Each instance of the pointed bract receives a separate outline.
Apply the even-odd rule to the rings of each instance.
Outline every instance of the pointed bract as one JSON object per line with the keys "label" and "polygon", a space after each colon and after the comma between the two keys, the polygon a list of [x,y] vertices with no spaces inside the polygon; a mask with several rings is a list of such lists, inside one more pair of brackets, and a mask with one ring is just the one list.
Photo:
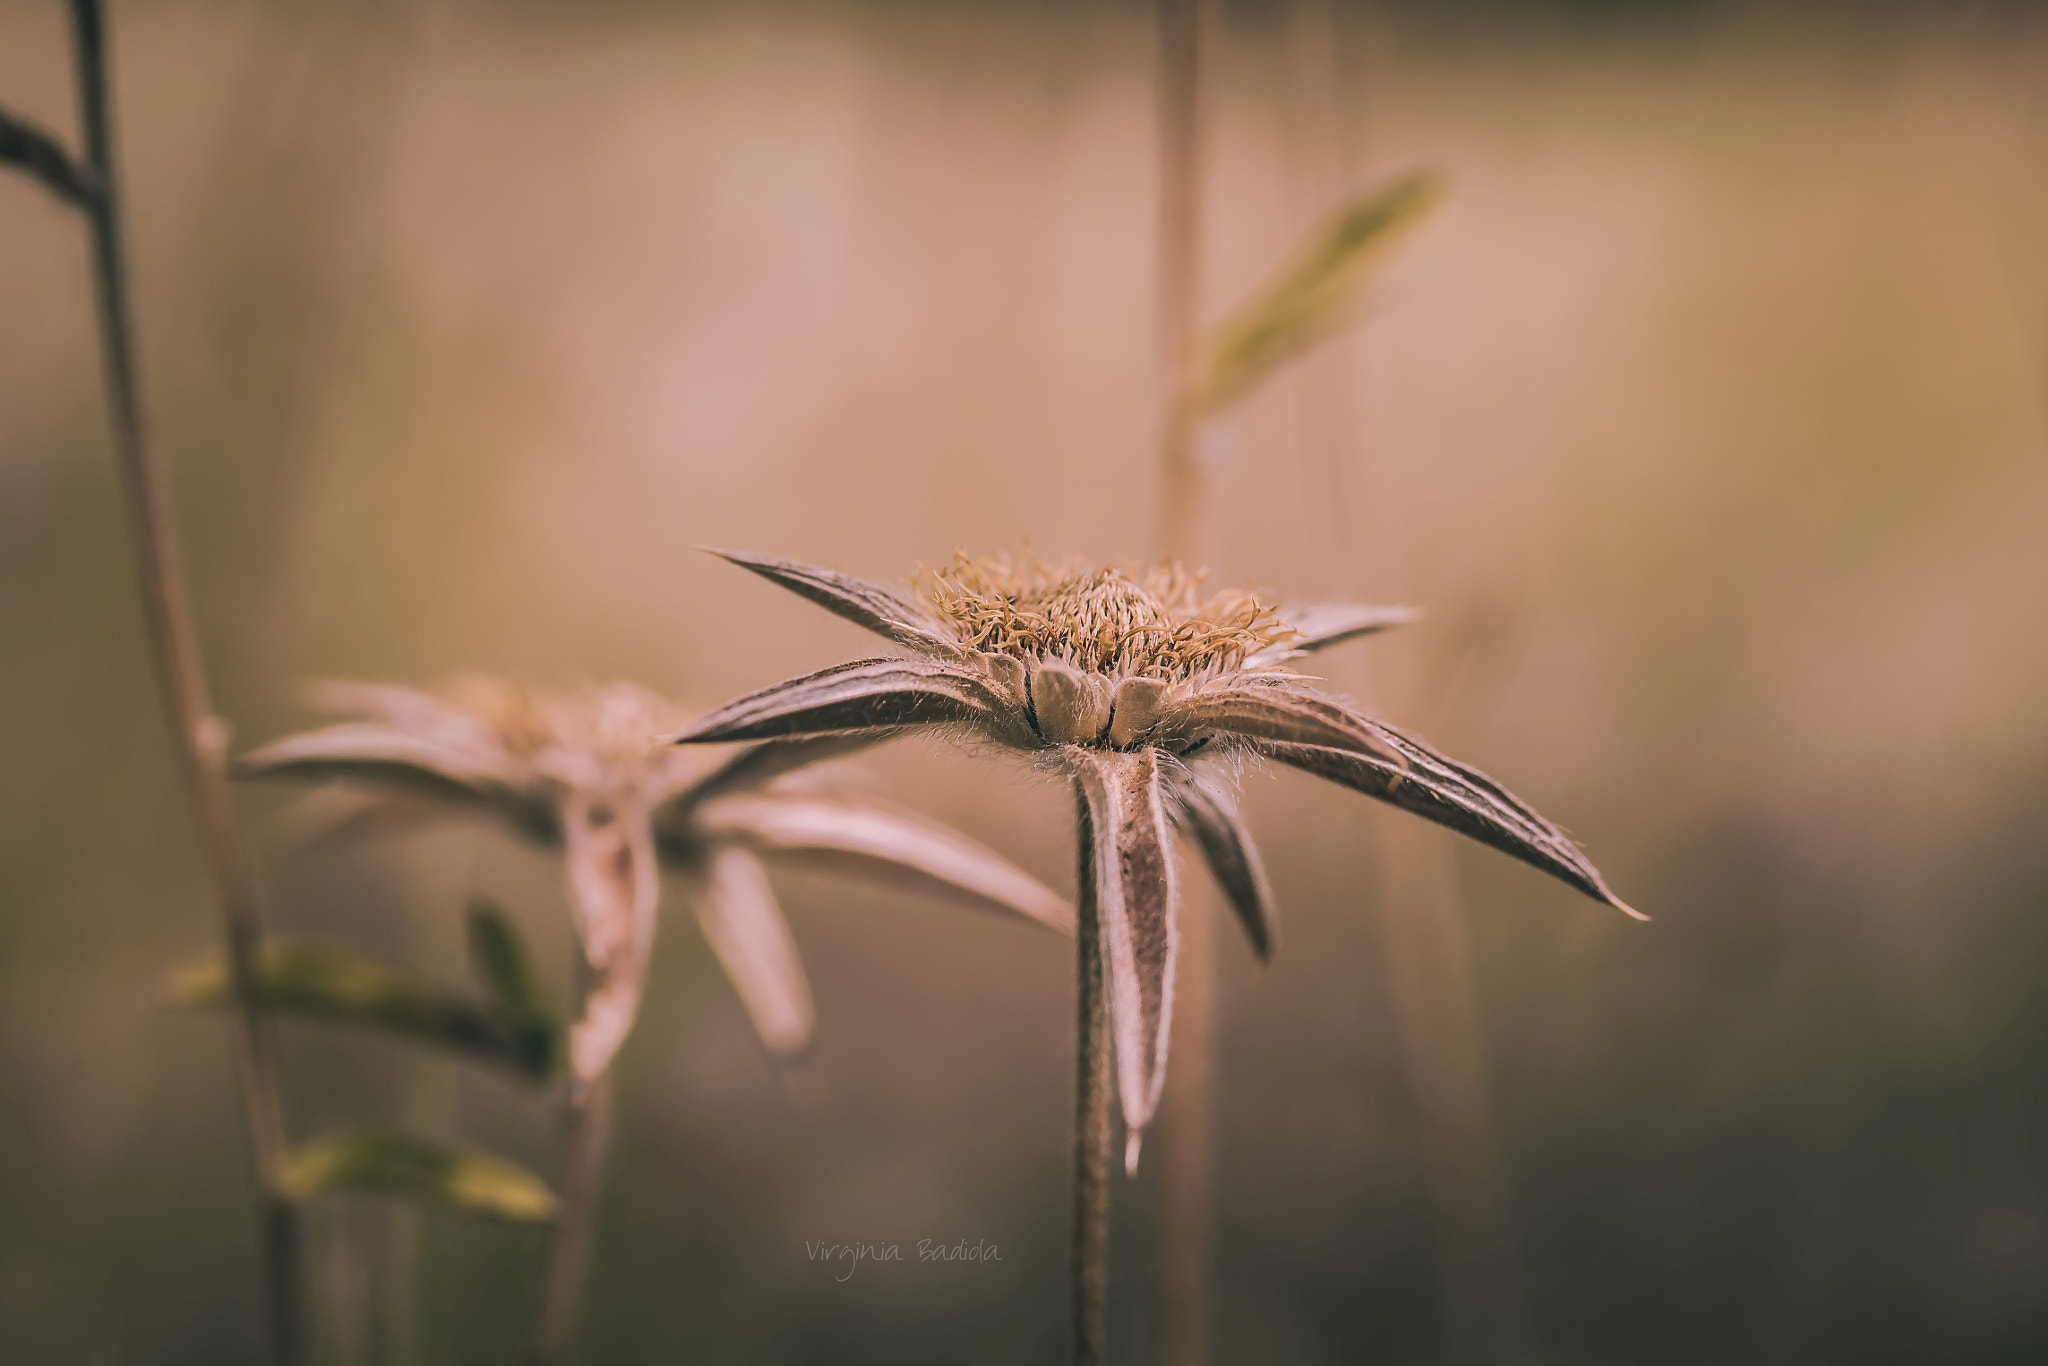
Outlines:
{"label": "pointed bract", "polygon": [[382,722],[347,722],[293,736],[246,754],[235,762],[234,771],[239,777],[312,781],[341,780],[405,792],[452,804],[489,805],[524,830],[545,830],[553,824],[548,806],[532,798],[533,771],[502,749],[488,746],[474,736],[443,729],[425,734]]}
{"label": "pointed bract", "polygon": [[994,727],[1001,719],[994,710],[998,702],[988,678],[964,668],[921,659],[886,658],[855,661],[760,690],[722,706],[666,739],[677,744],[721,742],[785,738],[978,721]]}
{"label": "pointed bract", "polygon": [[1172,787],[1177,804],[1177,825],[1194,835],[1208,866],[1250,939],[1254,952],[1261,961],[1269,960],[1278,944],[1278,922],[1272,894],[1260,857],[1233,799],[1202,775],[1190,773]]}
{"label": "pointed bract", "polygon": [[939,823],[868,799],[858,802],[817,796],[737,795],[706,804],[697,813],[698,825],[716,837],[741,840],[759,853],[850,863],[859,871],[900,876],[957,893],[984,906],[1028,918],[1066,935],[1074,932],[1074,911],[1068,901],[984,847]]}
{"label": "pointed bract", "polygon": [[665,810],[656,814],[657,828],[674,819],[688,820],[688,809],[726,794],[759,789],[791,772],[813,765],[844,758],[883,740],[884,733],[845,732],[766,742],[742,750],[685,788]]}
{"label": "pointed bract", "polygon": [[1479,771],[1442,755],[1416,738],[1388,728],[1386,732],[1405,762],[1395,766],[1373,756],[1314,746],[1267,742],[1254,746],[1259,753],[1372,796],[1454,830],[1508,854],[1637,919],[1648,919],[1613,895],[1594,866],[1562,830]]}
{"label": "pointed bract", "polygon": [[1089,674],[1055,659],[1041,663],[1030,676],[1028,685],[1033,717],[1039,734],[1049,743],[1084,745],[1093,743],[1103,734],[1111,718],[1114,691],[1100,675]]}
{"label": "pointed bract", "polygon": [[1165,708],[1157,732],[1192,739],[1208,731],[1251,739],[1315,745],[1372,754],[1398,764],[1400,755],[1386,736],[1385,728],[1327,697],[1285,684],[1259,684],[1241,687],[1220,687],[1197,693]]}
{"label": "pointed bract", "polygon": [[706,547],[712,553],[804,597],[839,616],[910,649],[920,651],[948,651],[952,645],[952,633],[919,604],[904,599],[890,589],[837,571],[788,560]]}
{"label": "pointed bract", "polygon": [[773,1055],[786,1061],[801,1055],[812,1043],[816,1018],[809,986],[790,933],[759,860],[741,847],[726,845],[712,851],[697,874],[693,903],[703,934],[742,1001],[761,1040]]}
{"label": "pointed bract", "polygon": [[1128,1135],[1126,1169],[1134,1174],[1139,1141],[1156,1108],[1166,1074],[1179,931],[1177,926],[1178,890],[1163,797],[1160,752],[1148,747],[1131,753],[1079,751],[1073,765],[1088,807],[1093,838],[1095,891],[1105,958],[1112,1033],[1115,1041],[1119,1095]]}
{"label": "pointed bract", "polygon": [[566,804],[563,813],[564,850],[574,924],[590,973],[581,1016],[570,1029],[570,1061],[574,1082],[585,1089],[602,1077],[631,1029],[639,1007],[653,938],[658,873],[651,834],[643,813],[615,810],[599,799],[579,796]]}
{"label": "pointed bract", "polygon": [[1279,662],[1292,656],[1314,652],[1370,634],[1374,634],[1413,622],[1420,615],[1417,609],[1400,606],[1342,603],[1287,605],[1280,614],[1295,634],[1286,644],[1247,659],[1249,668]]}

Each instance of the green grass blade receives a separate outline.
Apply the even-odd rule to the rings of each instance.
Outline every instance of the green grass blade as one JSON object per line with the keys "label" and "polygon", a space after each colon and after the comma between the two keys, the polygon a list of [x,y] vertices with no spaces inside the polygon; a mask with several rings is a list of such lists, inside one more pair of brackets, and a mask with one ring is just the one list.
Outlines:
{"label": "green grass blade", "polygon": [[1201,375],[1193,401],[1197,413],[1210,416],[1243,397],[1282,365],[1348,324],[1356,313],[1374,269],[1394,243],[1442,197],[1442,184],[1437,176],[1424,170],[1368,192],[1344,207],[1311,239],[1292,265],[1261,295],[1235,312],[1213,331],[1203,354]]}
{"label": "green grass blade", "polygon": [[[447,1048],[539,1078],[549,1075],[554,1049],[551,1041],[537,1048],[531,1037],[532,1023],[504,1016],[461,994],[346,949],[300,941],[272,940],[264,947],[254,985],[259,1008],[387,1032],[410,1041]],[[216,955],[175,970],[166,995],[173,1006],[217,1010],[231,1004],[232,990],[224,959]]]}
{"label": "green grass blade", "polygon": [[490,1005],[512,1037],[527,1070],[538,1076],[549,1075],[561,1058],[562,1027],[531,969],[530,961],[515,926],[498,906],[481,898],[469,907],[469,938],[472,962]]}
{"label": "green grass blade", "polygon": [[315,1140],[295,1150],[286,1166],[286,1193],[299,1200],[341,1191],[368,1192],[488,1218],[523,1223],[551,1223],[558,1203],[554,1194],[539,1178],[518,1165],[484,1153],[459,1149],[403,1133],[358,1133]]}
{"label": "green grass blade", "polygon": [[469,939],[473,965],[493,1007],[507,1014],[552,1014],[551,1007],[531,971],[529,958],[515,928],[500,908],[488,901],[478,899],[469,907]]}
{"label": "green grass blade", "polygon": [[91,171],[67,152],[56,138],[35,124],[0,107],[0,164],[17,167],[64,200],[78,206],[87,206],[95,196],[96,181]]}

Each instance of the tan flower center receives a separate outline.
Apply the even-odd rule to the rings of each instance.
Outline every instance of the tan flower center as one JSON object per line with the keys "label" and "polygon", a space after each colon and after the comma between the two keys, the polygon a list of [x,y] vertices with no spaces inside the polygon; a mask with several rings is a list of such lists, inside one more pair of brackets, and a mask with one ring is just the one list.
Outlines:
{"label": "tan flower center", "polygon": [[664,753],[653,738],[680,725],[683,717],[658,696],[627,682],[589,687],[567,694],[536,691],[494,677],[471,675],[452,680],[442,691],[448,701],[478,717],[491,727],[507,750],[530,762],[546,755],[580,755],[620,780],[630,782]]}
{"label": "tan flower center", "polygon": [[1198,598],[1199,579],[1168,563],[1140,571],[1123,565],[1089,571],[1055,569],[1034,561],[1016,568],[1005,559],[983,560],[959,555],[947,566],[919,573],[918,590],[934,609],[960,627],[964,643],[974,648],[1028,660],[1059,659],[1085,671],[1117,677],[1148,676],[1177,681],[1239,668],[1252,653],[1290,639],[1293,633],[1274,611],[1249,592],[1229,591],[1205,600]]}

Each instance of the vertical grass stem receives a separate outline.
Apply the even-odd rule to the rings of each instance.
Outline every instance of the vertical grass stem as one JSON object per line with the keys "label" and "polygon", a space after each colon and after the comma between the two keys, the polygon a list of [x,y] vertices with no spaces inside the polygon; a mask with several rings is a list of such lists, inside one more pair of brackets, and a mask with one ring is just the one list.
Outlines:
{"label": "vertical grass stem", "polygon": [[85,204],[92,245],[92,267],[114,454],[131,531],[155,667],[203,855],[221,903],[230,969],[238,1001],[236,1034],[239,1068],[262,1206],[260,1222],[272,1358],[281,1366],[296,1366],[302,1352],[297,1289],[300,1243],[296,1210],[283,1188],[287,1146],[274,1044],[268,1024],[248,1003],[262,934],[260,911],[237,834],[225,769],[227,728],[213,710],[184,577],[162,462],[155,447],[137,366],[122,227],[103,12],[99,0],[71,0],[79,108],[86,158],[98,184]]}
{"label": "vertical grass stem", "polygon": [[[1157,310],[1160,392],[1161,541],[1166,556],[1196,570],[1205,567],[1209,550],[1208,495],[1197,449],[1199,419],[1193,402],[1200,375],[1204,96],[1207,15],[1205,0],[1157,0],[1157,136],[1159,172]],[[1159,1326],[1158,1359],[1169,1366],[1201,1366],[1208,1359],[1212,1204],[1215,980],[1213,906],[1200,895],[1190,897],[1181,909],[1182,954],[1169,1073],[1158,1124],[1161,1192],[1154,1293]]]}
{"label": "vertical grass stem", "polygon": [[565,1102],[560,1139],[559,1201],[557,1219],[549,1240],[532,1361],[535,1366],[554,1366],[568,1359],[581,1309],[593,1243],[595,1218],[609,1141],[611,1114],[611,1083],[605,1076]]}
{"label": "vertical grass stem", "polygon": [[1202,560],[1206,494],[1197,460],[1194,395],[1199,376],[1199,268],[1203,249],[1202,166],[1204,30],[1203,0],[1157,0],[1158,55],[1157,132],[1159,166],[1157,312],[1162,399],[1160,451],[1163,496],[1161,533],[1167,555],[1195,569]]}

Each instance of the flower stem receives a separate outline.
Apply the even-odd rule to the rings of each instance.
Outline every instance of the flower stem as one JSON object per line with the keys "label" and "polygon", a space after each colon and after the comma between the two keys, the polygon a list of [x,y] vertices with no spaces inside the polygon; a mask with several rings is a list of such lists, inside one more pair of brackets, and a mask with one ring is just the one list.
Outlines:
{"label": "flower stem", "polygon": [[1077,787],[1077,1041],[1072,1266],[1074,1305],[1074,1357],[1079,1366],[1101,1366],[1107,1359],[1107,1300],[1111,1073],[1107,1004],[1103,985],[1099,917],[1094,878],[1093,832],[1086,800]]}
{"label": "flower stem", "polygon": [[541,1292],[541,1305],[531,1357],[534,1366],[551,1366],[567,1360],[582,1306],[583,1292],[593,1242],[595,1217],[608,1146],[611,1112],[610,1081],[608,1075],[566,1101],[562,1114],[558,1214],[550,1236]]}
{"label": "flower stem", "polygon": [[297,1289],[300,1244],[296,1211],[283,1186],[288,1151],[274,1044],[268,1022],[249,1004],[262,932],[260,912],[236,830],[225,768],[226,726],[214,713],[184,577],[161,458],[156,450],[138,374],[124,252],[103,17],[99,0],[71,0],[80,115],[86,158],[98,184],[83,205],[91,231],[93,273],[113,445],[127,514],[137,551],[137,567],[159,685],[203,855],[221,903],[230,973],[237,1000],[237,1052],[251,1146],[262,1202],[260,1223],[272,1359],[280,1366],[295,1366],[302,1352]]}

